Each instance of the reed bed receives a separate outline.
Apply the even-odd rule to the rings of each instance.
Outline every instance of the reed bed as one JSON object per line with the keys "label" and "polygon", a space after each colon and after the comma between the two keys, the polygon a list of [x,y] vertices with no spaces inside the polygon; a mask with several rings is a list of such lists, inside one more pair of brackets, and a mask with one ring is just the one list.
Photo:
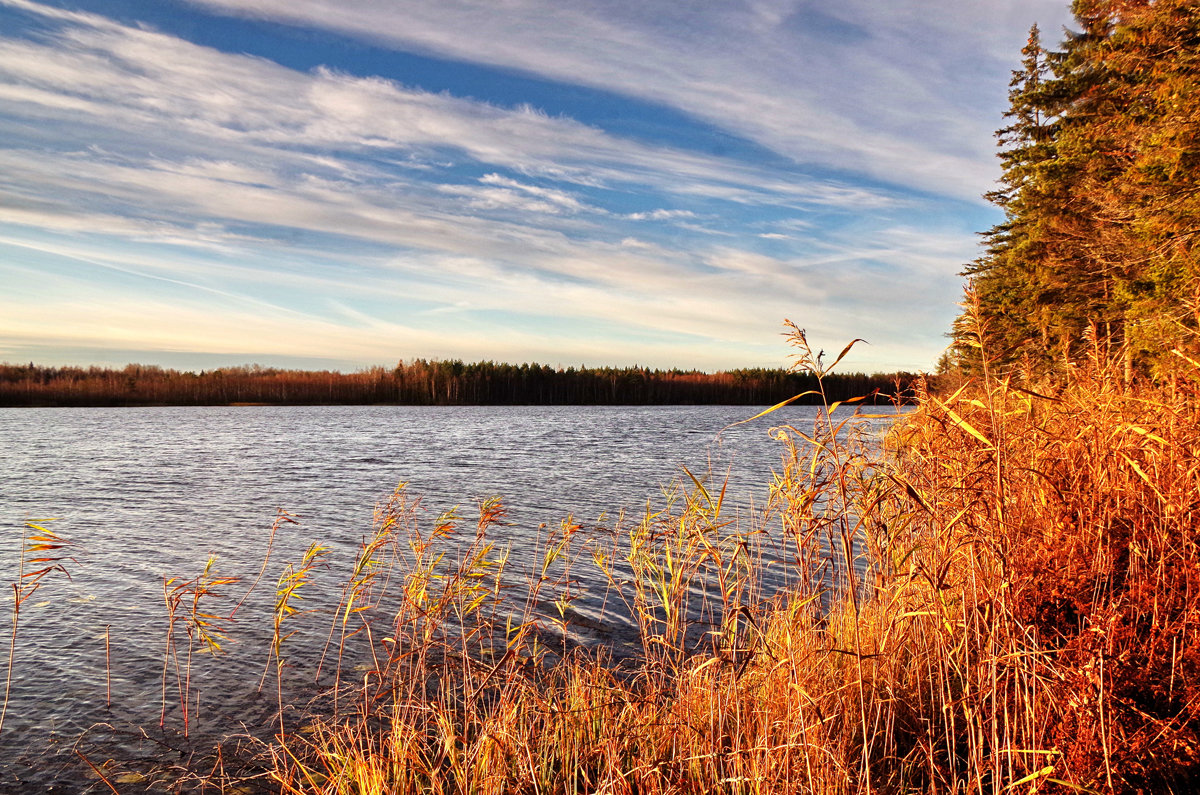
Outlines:
{"label": "reed bed", "polygon": [[[783,453],[766,516],[730,521],[718,487],[689,476],[677,499],[631,523],[614,539],[583,538],[571,521],[545,534],[532,570],[520,571],[489,537],[504,511],[498,501],[485,502],[473,527],[445,515],[430,522],[403,489],[381,511],[368,556],[371,579],[388,578],[393,600],[352,583],[334,626],[339,633],[371,633],[376,663],[358,682],[342,682],[335,712],[293,723],[271,747],[273,786],[286,793],[828,793],[1187,792],[1200,780],[1200,690],[1197,686],[1200,567],[1194,520],[1200,499],[1200,410],[1194,383],[1130,389],[1096,366],[1072,371],[1069,384],[1041,392],[1000,379],[967,385],[950,395],[923,395],[916,411],[898,420],[882,451],[833,411],[811,428],[777,427]],[[633,622],[641,643],[625,657],[570,642],[577,569],[597,566],[609,587],[602,600],[609,620]]]}
{"label": "reed bed", "polygon": [[[259,745],[257,768],[232,744],[219,748],[209,773],[182,773],[168,789],[278,792],[299,795],[422,793],[835,793],[1193,792],[1200,781],[1200,557],[1195,526],[1200,498],[1200,364],[1181,354],[1191,371],[1164,385],[1127,385],[1098,355],[1051,386],[989,376],[950,392],[920,393],[916,409],[898,416],[885,439],[869,438],[845,406],[831,404],[811,427],[776,426],[781,453],[764,511],[732,513],[719,480],[686,472],[661,503],[601,534],[566,518],[517,555],[497,540],[507,515],[499,498],[484,500],[472,516],[430,512],[402,485],[378,510],[333,611],[311,612],[304,601],[314,579],[325,575],[329,550],[315,543],[299,559],[270,566],[271,547],[249,590],[277,575],[261,682],[278,704],[273,739]],[[162,670],[163,722],[176,699],[187,735],[193,650],[217,653],[248,590],[226,615],[215,606],[236,580],[218,574],[212,560],[199,578],[163,581],[168,627]],[[37,525],[24,544],[14,606],[69,562],[69,541]],[[830,371],[793,328],[799,365],[821,375]],[[314,675],[327,690],[310,705],[292,702]],[[596,628],[618,628],[633,644],[596,643]],[[314,673],[293,644],[324,644]],[[108,788],[146,777],[120,779],[79,754]],[[8,668],[11,681],[19,612],[14,608]]]}

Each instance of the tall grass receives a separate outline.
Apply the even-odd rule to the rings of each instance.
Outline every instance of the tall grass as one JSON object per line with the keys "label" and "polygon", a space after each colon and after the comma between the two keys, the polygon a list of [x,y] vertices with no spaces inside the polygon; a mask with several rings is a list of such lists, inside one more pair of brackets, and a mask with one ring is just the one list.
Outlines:
{"label": "tall grass", "polygon": [[[217,571],[215,557],[210,557],[201,574],[191,579],[163,578],[162,590],[167,620],[167,625],[161,681],[162,695],[159,727],[165,727],[168,705],[167,697],[169,674],[173,669],[183,725],[183,735],[188,738],[192,723],[190,711],[194,654],[198,651],[217,655],[223,652],[222,644],[228,639],[229,627],[237,606],[227,615],[216,613],[210,603],[224,595],[221,590],[237,583],[239,578],[222,576]],[[180,654],[177,629],[181,622],[187,638],[184,654]]]}
{"label": "tall grass", "polygon": [[40,522],[26,522],[22,531],[17,577],[10,585],[13,596],[7,669],[5,679],[3,700],[0,706],[0,730],[2,732],[10,700],[21,608],[42,586],[48,576],[57,572],[70,579],[66,563],[76,561],[70,554],[74,543],[44,526],[55,519]]}
{"label": "tall grass", "polygon": [[[507,517],[499,498],[483,500],[472,517],[457,509],[433,515],[402,485],[377,512],[373,529],[363,540],[318,655],[331,691],[308,713],[284,701],[285,688],[312,674],[288,669],[302,593],[325,566],[326,549],[315,543],[277,579],[269,653],[260,688],[274,663],[279,732],[266,747],[269,789],[285,793],[848,793],[1191,792],[1200,780],[1200,555],[1196,529],[1200,487],[1200,371],[1164,386],[1127,385],[1098,349],[1092,361],[1068,371],[1056,386],[991,375],[949,393],[921,393],[916,409],[899,416],[884,441],[868,436],[843,405],[830,404],[812,425],[774,427],[782,454],[761,513],[731,513],[721,481],[685,471],[680,486],[605,536],[570,520],[546,528],[518,556],[494,538]],[[244,595],[226,616],[212,607],[233,583],[209,563],[202,576],[162,583],[169,621],[163,668],[163,714],[172,660],[186,734],[192,649],[218,651]],[[62,539],[36,527],[41,569],[18,577],[15,606],[65,560]],[[792,327],[798,365],[822,379],[832,366]],[[593,645],[579,629],[625,628],[634,645]]]}
{"label": "tall grass", "polygon": [[[767,515],[733,522],[718,487],[694,477],[665,508],[649,509],[614,541],[581,540],[569,524],[546,535],[534,570],[521,574],[489,538],[498,503],[484,503],[474,534],[440,518],[429,526],[407,493],[399,491],[382,516],[394,542],[392,577],[400,584],[376,666],[343,701],[354,708],[313,722],[274,745],[273,781],[286,793],[533,793],[1186,792],[1200,775],[1200,690],[1197,686],[1200,566],[1194,522],[1200,502],[1200,408],[1194,384],[1127,389],[1099,364],[1076,371],[1052,394],[1002,379],[969,385],[950,395],[923,395],[918,409],[897,421],[883,451],[831,411],[810,428],[777,427],[782,454]],[[608,621],[631,620],[641,643],[627,659],[568,642],[579,566],[597,566],[607,584]]]}

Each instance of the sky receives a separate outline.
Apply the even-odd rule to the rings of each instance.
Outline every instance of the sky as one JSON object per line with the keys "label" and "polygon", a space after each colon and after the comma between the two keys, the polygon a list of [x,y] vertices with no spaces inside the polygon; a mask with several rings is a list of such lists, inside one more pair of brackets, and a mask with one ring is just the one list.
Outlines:
{"label": "sky", "polygon": [[1053,44],[1070,21],[1066,0],[67,0],[0,0],[0,362],[119,366],[132,362],[196,370],[239,364],[348,370],[418,358],[701,369],[786,366],[785,317],[806,330],[813,345],[836,353],[853,338],[864,338],[841,368],[869,372],[933,370],[961,295],[963,266],[979,255],[979,234],[1001,218],[982,198],[999,174],[993,130],[1003,125],[1008,80],[1033,22]]}

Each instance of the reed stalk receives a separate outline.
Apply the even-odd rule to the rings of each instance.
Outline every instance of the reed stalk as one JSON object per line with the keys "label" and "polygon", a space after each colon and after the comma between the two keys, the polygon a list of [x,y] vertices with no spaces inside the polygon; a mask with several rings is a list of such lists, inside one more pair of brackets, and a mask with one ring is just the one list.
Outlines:
{"label": "reed stalk", "polygon": [[[76,563],[75,559],[68,554],[73,545],[71,541],[47,529],[44,525],[57,519],[49,519],[39,523],[27,522],[22,531],[17,578],[11,585],[13,593],[10,639],[3,703],[0,707],[0,730],[2,732],[10,700],[21,606],[44,584],[44,579],[53,573],[58,572],[70,579],[71,575],[65,564],[69,562]],[[36,565],[35,569],[26,572],[26,564]]]}
{"label": "reed stalk", "polygon": [[[328,550],[314,543],[276,579],[271,648],[258,687],[275,667],[278,733],[268,748],[272,786],[299,795],[369,793],[783,793],[907,795],[911,793],[1184,792],[1200,777],[1200,544],[1194,525],[1200,496],[1200,364],[1167,387],[1125,383],[1101,351],[1054,384],[994,370],[987,321],[968,306],[961,326],[979,346],[986,378],[939,392],[919,383],[914,410],[893,415],[890,433],[880,440],[835,400],[809,425],[780,420],[788,400],[756,415],[774,420],[780,455],[762,511],[733,513],[721,477],[687,469],[661,499],[601,530],[570,518],[541,528],[515,552],[493,537],[508,520],[500,498],[481,499],[473,522],[456,509],[428,513],[403,484],[377,510],[372,531],[361,540],[314,668],[332,682],[329,704],[285,721],[284,678],[303,593],[325,567]],[[231,617],[209,607],[235,579],[220,577],[211,558],[200,576],[162,581],[168,624],[162,669],[162,724],[172,664],[187,736],[193,650],[219,652]],[[17,574],[3,721],[11,684],[20,606],[52,571],[65,572],[67,541],[32,524]],[[797,366],[815,377],[815,395],[854,342],[829,364],[798,327],[788,326]],[[584,632],[625,629],[636,639],[630,648],[594,644]],[[238,606],[269,569],[271,542],[261,570]],[[584,591],[586,580],[602,582],[603,594]]]}
{"label": "reed stalk", "polygon": [[[274,779],[284,792],[953,793],[1183,791],[1200,773],[1200,607],[1200,547],[1191,524],[1200,491],[1200,388],[1177,382],[1170,391],[1126,386],[1095,362],[1072,373],[1071,384],[1033,384],[1009,374],[936,395],[922,389],[917,409],[897,419],[882,448],[834,402],[811,428],[780,424],[781,459],[764,515],[727,517],[724,488],[690,470],[665,499],[610,537],[590,536],[572,521],[544,530],[525,578],[508,566],[482,518],[474,540],[457,536],[458,521],[439,517],[429,529],[412,513],[393,565],[402,585],[385,661],[361,688],[354,712],[313,721],[310,735],[283,735],[275,749]],[[631,623],[641,644],[624,660],[570,641],[584,595],[571,572],[590,562],[606,584],[604,621]],[[820,375],[830,370],[794,326],[799,364]]]}
{"label": "reed stalk", "polygon": [[[172,661],[182,718],[184,738],[189,736],[190,729],[193,658],[198,646],[201,651],[217,655],[223,652],[222,644],[227,640],[230,616],[211,612],[208,603],[224,595],[220,589],[238,583],[238,578],[219,575],[216,569],[216,557],[209,557],[201,574],[191,579],[163,578],[162,587],[164,602],[168,620],[161,680],[162,699],[159,728],[165,727],[167,707],[167,683]],[[188,639],[184,659],[181,664],[175,630],[181,620]]]}
{"label": "reed stalk", "polygon": [[284,632],[284,624],[288,619],[306,612],[298,609],[294,603],[303,600],[302,590],[310,581],[315,570],[326,565],[326,558],[330,551],[327,547],[312,542],[306,550],[298,563],[289,563],[277,581],[273,614],[273,633],[268,659],[258,686],[260,692],[274,660],[275,665],[279,728],[281,735],[284,731],[283,718],[285,712],[282,695],[282,672],[285,665],[283,654],[283,645],[296,631]]}

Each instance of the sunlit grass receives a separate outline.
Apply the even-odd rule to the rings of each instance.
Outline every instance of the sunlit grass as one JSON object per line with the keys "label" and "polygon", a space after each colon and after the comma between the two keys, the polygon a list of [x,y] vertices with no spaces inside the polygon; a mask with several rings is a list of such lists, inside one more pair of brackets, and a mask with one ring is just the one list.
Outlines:
{"label": "sunlit grass", "polygon": [[[606,535],[589,531],[569,517],[517,551],[505,545],[505,509],[498,497],[482,501],[474,511],[431,512],[403,485],[378,510],[334,609],[323,615],[312,671],[286,664],[304,588],[324,573],[325,548],[316,543],[278,574],[264,680],[274,666],[279,714],[274,739],[263,741],[264,774],[241,784],[287,793],[832,793],[1187,792],[1200,774],[1200,560],[1195,523],[1200,504],[1200,398],[1194,381],[1129,388],[1098,360],[1073,370],[1055,387],[992,377],[947,394],[922,395],[916,410],[899,416],[883,444],[864,434],[847,409],[831,407],[810,426],[774,428],[781,454],[764,511],[732,512],[720,479],[685,471],[677,488]],[[189,631],[182,655],[167,637],[186,728],[190,649],[218,645],[230,624],[205,604],[234,583],[210,568],[196,579],[163,583],[168,612]],[[309,707],[284,702],[285,685],[310,682],[323,666],[332,690]],[[592,624],[629,627],[634,646],[594,645],[575,629]],[[821,374],[828,369],[794,328],[800,366]]]}
{"label": "sunlit grass", "polygon": [[[314,721],[308,733],[287,735],[276,745],[274,778],[284,792],[603,792],[622,793],[1184,791],[1197,773],[1197,688],[1200,564],[1193,521],[1200,498],[1200,417],[1193,387],[1127,389],[1094,368],[1051,395],[997,380],[924,401],[892,430],[885,453],[853,433],[838,435],[838,413],[810,428],[778,428],[783,451],[768,518],[727,520],[719,490],[696,479],[671,505],[632,523],[617,543],[565,545],[562,534],[545,539],[545,552],[599,568],[610,586],[609,603],[626,604],[641,641],[632,659],[614,660],[603,650],[548,645],[557,616],[518,606],[569,597],[570,578],[508,578],[483,533],[430,566],[436,535],[422,536],[416,513],[404,519],[421,553],[396,558],[404,595],[387,646],[393,651],[354,697],[354,712]],[[783,567],[791,587],[771,594],[761,584]]]}

